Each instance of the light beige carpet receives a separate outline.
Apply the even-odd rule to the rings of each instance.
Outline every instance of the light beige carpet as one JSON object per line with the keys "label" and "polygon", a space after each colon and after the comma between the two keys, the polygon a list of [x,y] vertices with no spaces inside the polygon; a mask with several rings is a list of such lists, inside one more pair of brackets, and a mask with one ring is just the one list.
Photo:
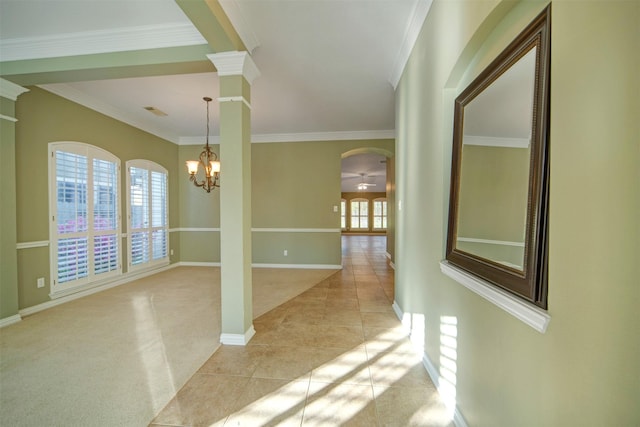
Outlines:
{"label": "light beige carpet", "polygon": [[[0,423],[9,426],[146,426],[219,346],[220,324],[220,268],[192,267],[179,267],[61,305],[25,318],[22,322],[0,329]],[[312,287],[335,272],[330,270],[253,269],[254,318],[266,312]]]}

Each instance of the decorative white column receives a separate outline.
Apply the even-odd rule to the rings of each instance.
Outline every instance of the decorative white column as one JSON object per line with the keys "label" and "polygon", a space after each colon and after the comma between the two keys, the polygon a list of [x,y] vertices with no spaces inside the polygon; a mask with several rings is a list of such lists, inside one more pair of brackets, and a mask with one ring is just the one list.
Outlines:
{"label": "decorative white column", "polygon": [[220,154],[221,167],[220,182],[220,234],[221,256],[221,343],[231,345],[246,345],[255,332],[253,325],[252,296],[251,199],[251,119],[250,86],[254,79],[259,76],[259,72],[248,52],[225,52],[207,56],[217,68],[220,82]]}
{"label": "decorative white column", "polygon": [[18,120],[15,113],[15,104],[19,96],[29,90],[3,79],[0,79],[0,198],[1,202],[0,207],[0,257],[2,264],[0,271],[0,328],[21,320],[18,310],[18,292],[16,215],[16,193],[15,124]]}

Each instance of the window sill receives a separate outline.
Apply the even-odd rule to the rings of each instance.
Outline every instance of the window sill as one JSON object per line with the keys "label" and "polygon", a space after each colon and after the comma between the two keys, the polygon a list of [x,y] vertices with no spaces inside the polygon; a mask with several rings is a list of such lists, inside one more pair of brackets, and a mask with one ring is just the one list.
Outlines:
{"label": "window sill", "polygon": [[446,275],[505,311],[541,333],[545,333],[551,318],[547,312],[523,301],[519,298],[507,292],[500,289],[492,284],[448,263],[447,261],[440,261],[440,270]]}

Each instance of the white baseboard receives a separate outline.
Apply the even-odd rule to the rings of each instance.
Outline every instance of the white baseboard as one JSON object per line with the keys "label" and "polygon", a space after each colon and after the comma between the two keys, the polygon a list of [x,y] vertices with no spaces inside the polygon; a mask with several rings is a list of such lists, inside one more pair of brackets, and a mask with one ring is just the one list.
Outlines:
{"label": "white baseboard", "polygon": [[19,310],[20,316],[28,316],[64,303],[122,285],[130,282],[139,279],[164,271],[177,267],[177,263],[160,267],[155,269],[147,270],[140,272],[126,273],[112,281],[96,285],[92,287],[79,290],[77,292],[68,294],[34,306]]}
{"label": "white baseboard", "polygon": [[316,264],[285,264],[257,263],[253,263],[251,267],[258,268],[269,268],[292,269],[334,269],[341,270],[343,265]]}
{"label": "white baseboard", "polygon": [[220,340],[221,344],[226,345],[238,345],[243,346],[247,345],[250,340],[255,334],[255,330],[252,324],[247,331],[243,334],[232,334],[222,333],[220,336]]}
{"label": "white baseboard", "polygon": [[391,254],[387,252],[385,254],[389,262],[390,267],[394,270],[396,269],[394,262],[392,260]]}
{"label": "white baseboard", "polygon": [[[432,381],[436,387],[436,389],[440,389],[440,376],[435,366],[425,352],[422,359],[423,365],[425,368]],[[453,421],[456,427],[469,427],[456,404],[453,413]]]}
{"label": "white baseboard", "polygon": [[186,266],[205,267],[219,267],[221,266],[220,262],[186,262],[182,261],[184,262],[178,262],[177,265],[182,266]]}
{"label": "white baseboard", "polygon": [[2,328],[19,322],[23,319],[20,315],[21,314],[17,314],[15,315],[0,319],[0,328]]}
{"label": "white baseboard", "polygon": [[393,301],[392,307],[396,315],[402,323],[404,314],[395,300]]}
{"label": "white baseboard", "polygon": [[[438,370],[429,358],[427,354],[423,352],[422,359],[423,365],[429,376],[437,389],[439,389],[440,385],[440,377]],[[452,421],[453,421],[456,427],[469,427],[465,420],[456,403],[453,413]],[[404,317],[404,313],[396,301],[393,301],[392,307],[397,317],[402,321]]]}
{"label": "white baseboard", "polygon": [[[341,270],[343,266],[339,265],[319,264],[288,264],[266,263],[252,263],[252,268],[268,268],[291,269],[336,269]],[[183,266],[212,267],[220,267],[222,263],[218,262],[180,262],[176,265]]]}

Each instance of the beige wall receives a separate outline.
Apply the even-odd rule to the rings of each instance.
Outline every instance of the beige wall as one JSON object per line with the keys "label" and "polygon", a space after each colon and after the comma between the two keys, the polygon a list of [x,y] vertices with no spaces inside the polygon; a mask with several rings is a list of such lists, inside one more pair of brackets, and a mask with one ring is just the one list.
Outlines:
{"label": "beige wall", "polygon": [[[640,154],[639,146],[640,88],[640,3],[633,1],[554,1],[552,14],[551,109],[551,184],[549,230],[549,327],[543,335],[439,272],[439,262],[443,259],[446,237],[454,98],[547,3],[543,2],[444,1],[435,0],[397,89],[396,116],[397,211],[396,228],[396,303],[424,329],[425,354],[439,373],[447,373],[445,361],[453,368],[455,403],[470,426],[628,426],[640,424],[640,407],[636,399],[640,392],[640,341],[638,337],[639,270]],[[442,324],[453,325],[455,352],[443,353]]]}

